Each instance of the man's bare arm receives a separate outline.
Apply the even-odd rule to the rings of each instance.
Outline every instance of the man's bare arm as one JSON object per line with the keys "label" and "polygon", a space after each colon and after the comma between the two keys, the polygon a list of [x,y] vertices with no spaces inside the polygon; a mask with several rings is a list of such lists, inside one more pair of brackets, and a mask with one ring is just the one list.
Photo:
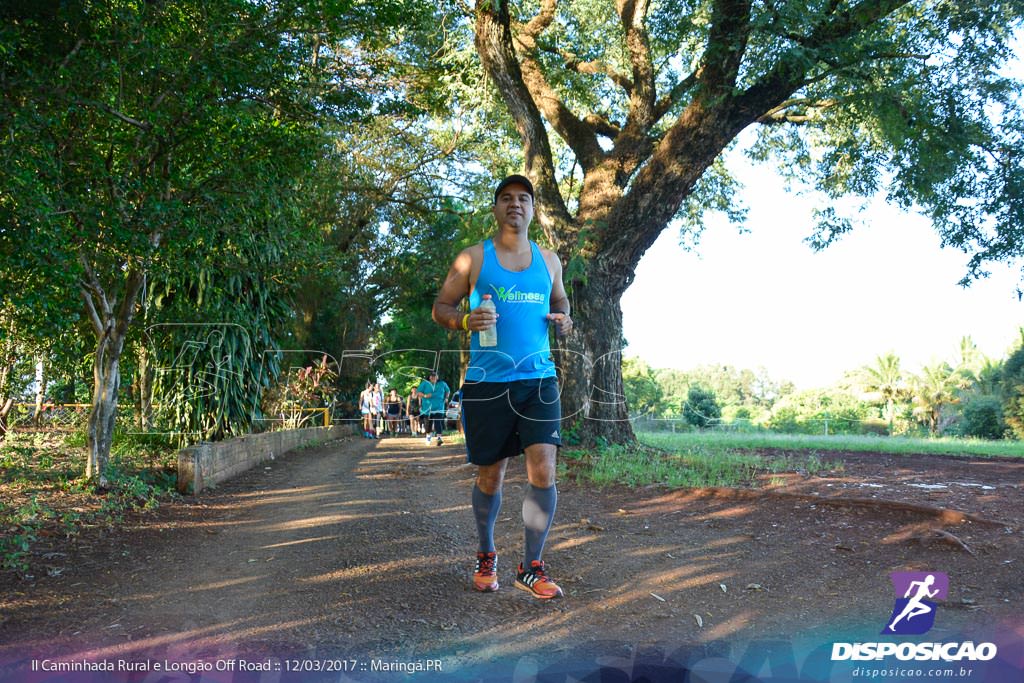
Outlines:
{"label": "man's bare arm", "polygon": [[483,255],[482,246],[478,244],[462,251],[456,258],[434,303],[432,310],[432,319],[446,329],[477,331],[492,328],[498,319],[495,312],[477,309],[467,313],[463,312],[458,308],[463,299],[468,295],[473,281],[478,274]]}
{"label": "man's bare arm", "polygon": [[463,315],[458,308],[462,301],[469,294],[469,282],[472,263],[472,258],[468,249],[462,251],[455,259],[432,307],[432,319],[439,325],[448,329],[456,330],[461,328],[461,322]]}
{"label": "man's bare arm", "polygon": [[561,262],[553,252],[547,251],[544,254],[552,279],[552,290],[549,299],[549,312],[548,317],[557,327],[557,334],[562,337],[573,329],[573,322],[570,316],[570,302],[563,284]]}

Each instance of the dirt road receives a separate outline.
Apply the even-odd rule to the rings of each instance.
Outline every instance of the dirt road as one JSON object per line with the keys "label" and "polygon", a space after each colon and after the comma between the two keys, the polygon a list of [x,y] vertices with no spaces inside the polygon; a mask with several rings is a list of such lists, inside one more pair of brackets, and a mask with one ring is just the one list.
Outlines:
{"label": "dirt road", "polygon": [[[409,680],[409,670],[431,680],[541,680],[576,680],[614,670],[634,681],[641,674],[652,680],[729,680],[736,671],[800,680],[835,680],[842,663],[828,662],[827,648],[837,639],[876,639],[894,607],[890,571],[934,571],[948,573],[951,587],[928,638],[997,638],[1002,652],[986,671],[995,681],[1024,669],[1024,622],[1020,615],[1024,586],[1024,461],[959,461],[931,456],[829,456],[845,460],[842,471],[824,478],[795,477],[780,493],[597,488],[567,478],[560,483],[559,510],[544,559],[567,594],[561,601],[536,601],[510,585],[523,540],[519,509],[525,477],[520,463],[510,469],[497,535],[501,591],[486,596],[469,590],[475,534],[469,503],[473,476],[458,447],[427,448],[416,438],[376,441],[352,439],[288,455],[219,488],[136,519],[115,534],[51,555],[50,576],[6,585],[0,597],[0,680],[161,681],[153,663],[166,661],[237,667],[243,661],[277,668],[256,672],[178,670],[174,680],[263,681]],[[131,673],[31,674],[32,661],[66,659],[151,668]]]}

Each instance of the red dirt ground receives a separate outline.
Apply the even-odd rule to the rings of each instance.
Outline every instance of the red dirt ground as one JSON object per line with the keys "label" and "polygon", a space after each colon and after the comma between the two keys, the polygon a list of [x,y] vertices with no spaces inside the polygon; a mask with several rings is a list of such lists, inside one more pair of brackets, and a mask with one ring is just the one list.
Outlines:
{"label": "red dirt ground", "polygon": [[[525,478],[521,463],[510,468],[497,535],[501,591],[484,596],[469,589],[476,533],[469,505],[473,474],[458,447],[427,448],[416,438],[376,441],[350,439],[287,455],[218,488],[135,517],[115,532],[83,539],[73,547],[46,548],[33,567],[34,580],[0,573],[0,681],[89,679],[31,676],[32,660],[41,658],[117,662],[231,661],[334,662],[335,671],[184,675],[172,680],[409,680],[386,667],[439,660],[443,674],[425,673],[429,679],[466,680],[575,680],[610,667],[626,677],[594,673],[587,680],[682,680],[683,660],[692,680],[727,680],[754,644],[782,643],[798,654],[845,636],[875,640],[894,606],[890,571],[946,572],[951,586],[928,638],[948,638],[967,633],[1001,633],[1011,672],[1023,669],[1024,620],[1020,617],[1024,577],[1024,460],[830,453],[822,456],[842,468],[824,476],[788,475],[783,485],[761,490],[596,487],[567,477],[559,484],[559,507],[545,555],[551,574],[565,589],[565,600],[542,602],[512,588],[512,572],[523,542],[519,510]],[[745,670],[779,675],[787,660],[768,653]],[[94,680],[166,681],[150,669],[149,674],[111,674]]]}

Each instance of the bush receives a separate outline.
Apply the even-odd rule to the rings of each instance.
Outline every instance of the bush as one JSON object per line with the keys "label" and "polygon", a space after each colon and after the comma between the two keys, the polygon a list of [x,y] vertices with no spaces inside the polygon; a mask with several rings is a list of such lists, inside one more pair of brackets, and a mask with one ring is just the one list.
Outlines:
{"label": "bush", "polygon": [[834,389],[815,389],[787,395],[775,404],[767,424],[773,431],[797,434],[859,434],[871,432],[870,418],[872,411],[870,406],[847,392]]}
{"label": "bush", "polygon": [[774,410],[767,424],[770,429],[777,432],[794,434],[799,433],[806,433],[807,428],[807,424],[799,419],[797,408],[794,406],[781,406]]}
{"label": "bush", "polygon": [[721,416],[721,409],[716,400],[714,392],[698,385],[694,385],[689,388],[687,400],[683,407],[683,416],[689,424],[702,429],[717,421]]}
{"label": "bush", "polygon": [[1003,407],[1003,412],[1005,420],[1017,438],[1024,438],[1024,345],[1009,356],[1003,367],[1002,383],[1005,400]]}
{"label": "bush", "polygon": [[988,395],[973,398],[964,404],[961,411],[962,415],[958,428],[959,435],[963,436],[994,440],[1003,438],[1007,428],[1003,415],[1003,407],[999,397]]}

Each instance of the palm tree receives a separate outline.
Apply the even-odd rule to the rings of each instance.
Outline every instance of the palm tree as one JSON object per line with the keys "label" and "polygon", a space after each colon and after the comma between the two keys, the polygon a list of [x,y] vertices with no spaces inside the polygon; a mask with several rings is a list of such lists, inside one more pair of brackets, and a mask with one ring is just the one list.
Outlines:
{"label": "palm tree", "polygon": [[860,381],[863,389],[866,393],[875,397],[875,402],[882,402],[885,406],[885,416],[888,422],[888,432],[892,433],[895,416],[896,401],[906,395],[906,387],[900,366],[900,359],[892,351],[885,355],[877,357],[874,365],[863,367],[860,374]]}
{"label": "palm tree", "polygon": [[976,391],[982,394],[1000,396],[1004,362],[1001,360],[993,360],[986,357],[984,362],[976,374],[975,387]]}
{"label": "palm tree", "polygon": [[968,369],[974,371],[984,362],[985,356],[980,351],[970,335],[962,337],[960,344],[960,360],[959,367]]}
{"label": "palm tree", "polygon": [[938,432],[942,408],[957,402],[958,375],[948,363],[942,362],[924,368],[921,375],[914,377],[912,383],[915,404],[914,413],[928,424],[930,434],[935,436]]}

